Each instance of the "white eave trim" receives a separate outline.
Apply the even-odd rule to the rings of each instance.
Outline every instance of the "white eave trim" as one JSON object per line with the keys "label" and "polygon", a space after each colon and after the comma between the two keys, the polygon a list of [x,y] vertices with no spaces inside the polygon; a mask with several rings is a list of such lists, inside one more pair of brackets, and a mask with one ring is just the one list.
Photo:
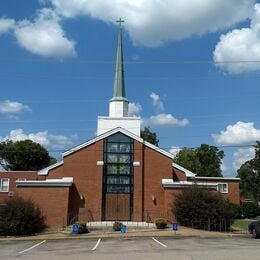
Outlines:
{"label": "white eave trim", "polygon": [[240,181],[240,178],[234,178],[218,177],[206,177],[199,176],[195,177],[196,181],[197,179],[200,180],[211,180],[215,181],[213,180],[220,181],[224,181],[222,182],[229,181]]}
{"label": "white eave trim", "polygon": [[60,161],[43,169],[40,170],[40,172],[39,170],[37,174],[43,176],[45,176],[49,174],[49,171],[53,169],[62,165],[63,163],[63,161]]}
{"label": "white eave trim", "polygon": [[38,180],[34,180],[16,181],[16,186],[19,187],[68,187],[72,186],[73,182],[73,177],[65,177],[61,179],[56,179]]}
{"label": "white eave trim", "polygon": [[196,174],[192,172],[177,164],[173,162],[172,165],[173,167],[185,173],[186,177],[194,178],[196,175]]}
{"label": "white eave trim", "polygon": [[120,132],[139,142],[144,144],[146,146],[166,156],[172,159],[174,158],[173,154],[170,153],[146,141],[145,141],[140,137],[130,132],[123,128],[119,127],[118,127],[114,129],[113,129],[94,138],[88,141],[69,150],[62,153],[63,157],[64,157],[73,153],[92,144],[105,138],[118,132]]}
{"label": "white eave trim", "polygon": [[202,182],[200,183],[196,182],[196,183],[188,181],[182,181],[176,182],[171,179],[162,179],[162,184],[164,188],[185,188],[193,186],[199,187],[199,188],[216,189],[217,191],[218,183],[208,183]]}

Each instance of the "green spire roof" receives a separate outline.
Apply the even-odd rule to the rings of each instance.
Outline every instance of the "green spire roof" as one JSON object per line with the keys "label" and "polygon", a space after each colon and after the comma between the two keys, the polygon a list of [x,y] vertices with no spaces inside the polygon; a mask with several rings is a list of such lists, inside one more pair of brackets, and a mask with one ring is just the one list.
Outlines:
{"label": "green spire roof", "polygon": [[119,30],[118,43],[117,52],[116,65],[115,78],[114,83],[114,87],[113,96],[111,100],[112,101],[128,101],[126,97],[125,90],[124,68],[123,57],[122,37],[122,31],[121,24]]}

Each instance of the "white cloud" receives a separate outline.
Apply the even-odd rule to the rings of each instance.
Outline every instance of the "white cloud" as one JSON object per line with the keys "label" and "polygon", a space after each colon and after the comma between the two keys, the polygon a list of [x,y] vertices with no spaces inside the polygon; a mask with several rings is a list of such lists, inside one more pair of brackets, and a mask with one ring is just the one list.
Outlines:
{"label": "white cloud", "polygon": [[234,161],[233,162],[233,166],[235,170],[239,169],[241,165],[247,161],[252,159],[253,157],[254,159],[255,153],[254,148],[240,148],[242,149],[238,149],[235,153],[234,151],[233,157]]}
{"label": "white cloud", "polygon": [[23,104],[15,101],[6,100],[4,101],[0,101],[0,113],[5,114],[17,114],[21,113],[25,111],[30,111],[31,109],[30,110],[29,106]]}
{"label": "white cloud", "polygon": [[240,121],[235,124],[226,126],[226,130],[221,130],[220,134],[213,134],[212,136],[217,144],[224,145],[235,145],[246,144],[254,142],[259,139],[260,139],[260,129],[256,129],[253,122],[240,122]]}
{"label": "white cloud", "polygon": [[45,147],[49,149],[58,150],[63,150],[67,148],[73,144],[73,139],[76,137],[68,137],[61,135],[52,135],[47,132],[49,131],[45,131],[34,133],[30,133],[28,134],[24,133],[23,129],[17,129],[10,131],[10,132],[9,136],[4,137],[0,137],[0,141],[9,140],[15,141],[19,141],[28,139],[38,143]]}
{"label": "white cloud", "polygon": [[17,22],[14,30],[14,34],[20,46],[26,49],[26,50],[35,54],[47,57],[56,57],[60,58],[65,57],[72,57],[76,55],[75,49],[75,42],[67,38],[64,32],[59,23],[61,18],[50,9],[45,8],[38,11],[37,15],[34,21],[24,20]]}
{"label": "white cloud", "polygon": [[180,119],[180,120],[174,117],[174,116],[170,114],[160,113],[162,114],[154,115],[147,119],[144,119],[144,123],[145,125],[156,126],[168,126],[177,127],[181,127],[185,126],[189,124],[189,121],[186,119]]}
{"label": "white cloud", "polygon": [[172,154],[173,154],[174,157],[176,157],[176,156],[181,150],[181,148],[180,147],[172,146],[170,150],[168,151]]}
{"label": "white cloud", "polygon": [[[256,4],[254,14],[252,18],[250,28],[236,29],[230,32],[225,35],[222,35],[219,42],[216,46],[213,56],[215,62],[217,66],[231,73],[235,74],[243,72],[253,71],[260,70],[260,62],[256,62],[260,60],[260,4]],[[243,62],[236,62],[238,61],[245,61]]]}
{"label": "white cloud", "polygon": [[9,31],[9,30],[14,28],[15,22],[15,20],[6,18],[0,18],[0,35],[5,33]]}
{"label": "white cloud", "polygon": [[222,173],[225,177],[228,173],[229,169],[227,165],[222,161],[220,166],[221,168]]}
{"label": "white cloud", "polygon": [[163,113],[165,109],[164,107],[164,103],[161,100],[159,95],[153,92],[150,95],[151,100],[153,105],[156,110],[156,115],[151,116],[148,118],[143,118],[142,121],[142,125],[145,126],[166,126],[177,127],[181,127],[185,126],[189,124],[189,121],[186,119],[179,119],[175,118],[172,114],[168,113]]}
{"label": "white cloud", "polygon": [[65,17],[70,18],[81,15],[86,15],[101,20],[114,23],[120,17],[124,18],[125,22],[125,26],[133,40],[137,43],[149,46],[156,46],[161,44],[165,41],[180,39],[194,35],[200,35],[207,32],[213,32],[227,27],[251,17],[255,1],[253,0],[212,0],[208,1],[202,0],[166,0],[162,1],[154,0],[97,0],[93,1],[85,0],[51,0],[56,12]]}
{"label": "white cloud", "polygon": [[152,98],[152,103],[154,107],[155,107],[157,111],[164,111],[164,105],[162,101],[160,99],[159,95],[153,92],[150,95],[151,100]]}
{"label": "white cloud", "polygon": [[140,113],[142,109],[142,107],[139,103],[131,102],[130,102],[128,106],[128,115],[131,116],[138,116]]}

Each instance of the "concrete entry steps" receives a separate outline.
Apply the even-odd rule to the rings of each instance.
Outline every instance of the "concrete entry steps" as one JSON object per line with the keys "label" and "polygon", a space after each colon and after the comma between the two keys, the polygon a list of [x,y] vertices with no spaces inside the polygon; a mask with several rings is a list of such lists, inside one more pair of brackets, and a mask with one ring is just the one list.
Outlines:
{"label": "concrete entry steps", "polygon": [[[123,221],[117,221],[123,223],[125,226],[126,224],[127,229],[152,229],[156,228],[154,223],[141,222]],[[87,226],[90,230],[97,229],[112,229],[113,225],[115,221],[102,221],[98,222],[87,222]]]}

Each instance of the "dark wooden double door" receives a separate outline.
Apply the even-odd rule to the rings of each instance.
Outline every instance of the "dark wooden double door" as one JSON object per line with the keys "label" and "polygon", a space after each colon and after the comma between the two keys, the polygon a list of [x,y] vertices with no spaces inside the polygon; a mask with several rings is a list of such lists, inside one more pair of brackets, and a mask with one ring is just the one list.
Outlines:
{"label": "dark wooden double door", "polygon": [[123,194],[117,193],[107,193],[105,196],[105,219],[108,221],[124,221],[131,220],[130,199],[130,194],[128,193]]}

